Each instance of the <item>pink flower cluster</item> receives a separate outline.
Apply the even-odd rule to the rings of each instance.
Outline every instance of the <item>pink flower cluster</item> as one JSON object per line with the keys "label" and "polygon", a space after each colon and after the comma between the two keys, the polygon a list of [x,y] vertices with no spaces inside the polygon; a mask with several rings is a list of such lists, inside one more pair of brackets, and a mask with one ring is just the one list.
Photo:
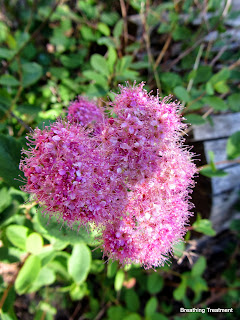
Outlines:
{"label": "pink flower cluster", "polygon": [[28,181],[24,190],[35,195],[38,202],[43,205],[50,214],[54,214],[71,224],[75,222],[86,225],[90,223],[101,229],[102,233],[101,237],[104,255],[118,261],[123,265],[130,263],[138,263],[146,268],[160,266],[167,260],[173,244],[180,240],[186,232],[185,226],[190,215],[189,193],[194,184],[193,177],[197,170],[191,159],[191,153],[183,146],[182,133],[184,126],[178,113],[180,106],[166,98],[162,100],[149,94],[143,89],[144,83],[137,85],[124,87],[120,86],[121,91],[110,105],[115,114],[115,118],[107,118],[102,110],[93,103],[80,97],[70,105],[67,120],[60,120],[43,130],[35,129],[31,136],[32,147],[26,153],[27,157],[21,161],[20,167]]}

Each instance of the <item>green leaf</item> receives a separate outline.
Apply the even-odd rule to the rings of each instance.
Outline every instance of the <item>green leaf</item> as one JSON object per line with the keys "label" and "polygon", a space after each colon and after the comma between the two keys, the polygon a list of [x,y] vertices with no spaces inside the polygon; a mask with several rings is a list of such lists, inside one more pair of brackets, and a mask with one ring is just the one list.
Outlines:
{"label": "green leaf", "polygon": [[7,238],[10,240],[12,244],[21,249],[26,250],[26,241],[29,231],[29,230],[27,227],[19,225],[11,225],[7,227],[6,232]]}
{"label": "green leaf", "polygon": [[197,114],[191,114],[193,113],[184,115],[184,117],[188,123],[195,125],[200,125],[205,123],[205,119],[201,116]]}
{"label": "green leaf", "polygon": [[21,153],[22,143],[18,140],[10,136],[6,136],[2,134],[0,134],[0,177],[2,177],[6,183],[17,188],[20,188],[18,187],[24,183],[22,183],[16,180],[21,173],[19,169],[19,162],[21,157]]}
{"label": "green leaf", "polygon": [[235,93],[231,95],[227,98],[228,105],[229,105],[231,110],[237,112],[239,112],[240,110],[240,93]]}
{"label": "green leaf", "polygon": [[158,293],[162,290],[163,286],[163,279],[159,274],[155,272],[148,276],[147,281],[147,289],[150,294],[154,294]]}
{"label": "green leaf", "polygon": [[35,83],[42,77],[43,73],[43,71],[42,66],[34,62],[30,62],[28,63],[24,63],[22,66],[23,74],[22,83],[23,87],[27,87]]}
{"label": "green leaf", "polygon": [[91,70],[87,70],[83,72],[83,76],[88,79],[92,80],[101,85],[104,86],[108,85],[106,77],[101,74],[98,73],[98,72]]}
{"label": "green leaf", "polygon": [[226,147],[227,155],[228,159],[233,160],[231,159],[235,159],[239,157],[240,157],[240,131],[238,131],[236,132],[228,138],[227,143],[227,149]]}
{"label": "green leaf", "polygon": [[123,320],[141,320],[142,319],[140,315],[136,313],[132,313],[123,318]]}
{"label": "green leaf", "polygon": [[209,165],[205,167],[200,170],[200,174],[201,174],[205,176],[210,178],[215,177],[223,177],[229,174],[223,170],[218,169],[214,169],[210,166],[212,165]]}
{"label": "green leaf", "polygon": [[114,69],[114,66],[116,62],[117,58],[117,53],[115,49],[111,47],[108,50],[108,57],[107,62],[109,70],[113,73]]}
{"label": "green leaf", "polygon": [[110,278],[114,277],[117,271],[117,269],[118,265],[116,261],[113,262],[111,259],[108,263],[107,270],[107,277]]}
{"label": "green leaf", "polygon": [[124,280],[125,277],[124,272],[124,271],[120,269],[121,270],[118,270],[115,278],[114,285],[115,290],[117,291],[121,290]]}
{"label": "green leaf", "polygon": [[191,272],[191,276],[194,277],[201,276],[205,270],[207,265],[206,262],[206,261],[205,257],[201,256],[202,257],[199,257],[197,261],[193,266]]}
{"label": "green leaf", "polygon": [[82,52],[77,54],[61,55],[60,60],[62,64],[66,67],[70,69],[74,69],[82,65],[85,54],[85,53],[84,49]]}
{"label": "green leaf", "polygon": [[110,75],[109,74],[109,71],[107,63],[104,57],[99,54],[94,54],[91,56],[90,63],[94,70],[95,70],[106,76]]}
{"label": "green leaf", "polygon": [[197,101],[193,103],[190,102],[189,106],[187,106],[187,109],[190,110],[195,110],[193,111],[197,110],[200,110],[203,106],[203,104],[201,102]]}
{"label": "green leaf", "polygon": [[40,234],[39,234],[35,232],[29,235],[26,240],[26,251],[32,253],[32,254],[36,254],[40,253],[43,247],[43,240]]}
{"label": "green leaf", "polygon": [[123,31],[123,24],[124,26],[123,21],[123,19],[120,19],[116,24],[113,30],[113,36],[116,38],[118,38],[122,35]]}
{"label": "green leaf", "polygon": [[6,74],[4,76],[3,74],[0,78],[0,84],[8,86],[18,86],[20,84],[18,80],[14,77],[12,75]]}
{"label": "green leaf", "polygon": [[110,34],[110,30],[108,26],[104,23],[100,22],[101,23],[98,23],[97,27],[100,32],[106,36],[109,36]]}
{"label": "green leaf", "polygon": [[161,73],[160,76],[161,81],[169,88],[174,88],[182,84],[182,80],[180,76],[176,73],[170,72],[164,72],[166,73]]}
{"label": "green leaf", "polygon": [[78,301],[80,300],[89,293],[87,286],[87,283],[85,282],[80,285],[79,285],[75,283],[74,284],[71,288],[70,293],[71,299],[74,301]]}
{"label": "green leaf", "polygon": [[180,241],[174,245],[173,248],[174,255],[178,257],[182,257],[183,253],[185,249],[185,245],[184,241]]}
{"label": "green leaf", "polygon": [[41,267],[40,272],[39,272],[37,277],[33,283],[29,292],[34,292],[38,291],[41,287],[46,286],[53,284],[56,278],[55,274],[53,270],[46,266],[42,268]]}
{"label": "green leaf", "polygon": [[192,226],[194,230],[200,233],[202,233],[209,236],[215,236],[216,234],[215,230],[212,227],[212,222],[207,219],[204,219],[198,218],[196,222],[194,222]]}
{"label": "green leaf", "polygon": [[229,69],[225,68],[222,69],[222,70],[217,73],[213,75],[209,81],[213,86],[219,82],[228,80],[230,77],[231,73]]}
{"label": "green leaf", "polygon": [[186,276],[182,276],[182,280],[178,287],[174,290],[173,295],[174,299],[178,301],[180,301],[185,297],[187,286],[187,280]]}
{"label": "green leaf", "polygon": [[228,109],[228,106],[227,105],[221,98],[217,97],[206,97],[201,100],[205,101],[203,102],[213,108],[214,110],[219,111]]}
{"label": "green leaf", "polygon": [[79,284],[83,283],[86,279],[90,270],[91,262],[91,252],[89,248],[83,243],[79,244],[74,245],[73,250],[71,256],[68,261],[68,271],[69,273],[77,284]]}
{"label": "green leaf", "polygon": [[178,98],[182,101],[187,102],[189,102],[191,99],[189,95],[189,94],[185,88],[181,86],[177,86],[173,91],[177,98]]}
{"label": "green leaf", "polygon": [[[61,219],[57,219],[54,215],[51,218],[47,215],[43,215],[43,213],[39,210],[38,209],[37,217],[37,221],[40,223],[41,227],[45,230],[46,234],[61,240],[62,241],[66,243],[77,244],[82,242],[87,243],[94,243],[94,233],[89,230],[88,229],[87,231],[85,227],[79,227],[77,224],[72,226],[72,228],[70,228],[66,226],[64,226],[65,222]],[[44,233],[41,234],[45,235]]]}
{"label": "green leaf", "polygon": [[20,271],[18,275],[16,280],[15,285],[16,292],[20,295],[21,295],[31,290],[33,283],[37,278],[41,268],[41,262],[39,258],[40,257],[34,256],[33,255],[28,257]]}
{"label": "green leaf", "polygon": [[140,306],[140,302],[139,298],[137,294],[133,289],[130,289],[126,291],[125,296],[125,302],[127,307],[129,311],[133,312],[137,312],[139,310]]}
{"label": "green leaf", "polygon": [[148,301],[145,307],[144,312],[147,317],[151,317],[156,311],[158,303],[158,301],[156,297],[151,297]]}
{"label": "green leaf", "polygon": [[11,196],[10,196],[8,188],[5,187],[0,189],[0,213],[4,211],[11,203]]}
{"label": "green leaf", "polygon": [[230,89],[229,86],[227,86],[225,81],[219,81],[221,82],[217,82],[214,86],[215,90],[219,93],[223,93],[224,94],[228,92],[229,92]]}

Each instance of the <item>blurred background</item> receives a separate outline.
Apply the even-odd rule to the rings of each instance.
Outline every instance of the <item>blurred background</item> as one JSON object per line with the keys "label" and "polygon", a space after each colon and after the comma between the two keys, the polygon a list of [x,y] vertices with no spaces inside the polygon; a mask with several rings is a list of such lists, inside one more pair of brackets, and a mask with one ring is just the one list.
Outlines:
{"label": "blurred background", "polygon": [[[240,72],[240,0],[112,0],[64,0],[0,0],[0,202],[0,318],[4,320],[86,320],[117,320],[240,319],[240,273],[239,266],[240,250]],[[68,229],[54,220],[43,216],[35,203],[19,187],[23,184],[17,179],[21,173],[18,169],[22,148],[26,148],[25,136],[33,127],[43,128],[58,117],[64,115],[70,102],[80,94],[94,100],[101,106],[114,97],[113,92],[118,92],[118,84],[125,84],[126,80],[131,83],[145,81],[148,90],[163,97],[170,94],[185,106],[182,112],[185,120],[189,125],[186,131],[187,142],[196,154],[195,160],[200,172],[193,195],[194,211],[184,242],[175,246],[171,263],[155,270],[145,270],[136,264],[121,269],[117,262],[104,263],[101,250],[92,234],[84,230]],[[206,308],[234,308],[232,313],[208,312]],[[179,308],[199,308],[206,312],[181,313]]]}

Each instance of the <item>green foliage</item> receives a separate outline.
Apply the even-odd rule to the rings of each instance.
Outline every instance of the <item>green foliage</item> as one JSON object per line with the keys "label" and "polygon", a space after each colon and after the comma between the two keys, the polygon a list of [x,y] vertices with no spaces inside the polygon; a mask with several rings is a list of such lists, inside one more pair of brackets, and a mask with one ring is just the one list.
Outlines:
{"label": "green foliage", "polygon": [[238,131],[231,135],[227,142],[227,153],[228,159],[234,159],[238,157],[240,157],[240,131]]}
{"label": "green foliage", "polygon": [[[116,92],[118,84],[145,81],[148,89],[155,92],[159,88],[159,96],[173,95],[173,100],[177,99],[185,106],[181,111],[188,124],[201,125],[210,119],[206,115],[213,113],[240,112],[239,73],[236,67],[231,67],[239,56],[224,38],[225,18],[219,8],[225,8],[224,0],[210,0],[207,6],[208,16],[201,1],[149,1],[136,0],[116,2],[112,1],[78,0],[75,5],[67,1],[58,3],[53,13],[48,17],[56,2],[39,0],[36,9],[34,1],[4,1],[2,5],[4,14],[0,22],[0,57],[1,61],[0,88],[0,252],[2,267],[12,266],[16,272],[16,279],[8,280],[4,273],[0,280],[0,301],[3,305],[0,314],[2,320],[18,320],[18,307],[22,301],[30,301],[26,318],[54,320],[58,312],[66,311],[69,317],[74,317],[70,313],[79,308],[79,301],[82,300],[80,312],[74,318],[117,320],[154,320],[179,319],[179,306],[194,307],[198,304],[204,304],[214,291],[209,292],[214,279],[207,278],[209,266],[204,256],[199,257],[192,266],[185,260],[192,255],[191,242],[194,237],[192,230],[206,236],[215,236],[216,232],[208,219],[202,219],[200,214],[190,228],[184,240],[179,242],[173,247],[173,265],[146,271],[137,265],[128,266],[123,269],[110,259],[104,264],[101,249],[91,250],[102,244],[95,240],[97,234],[76,224],[70,230],[61,219],[43,213],[25,192],[19,191],[22,181],[19,165],[22,148],[26,148],[25,136],[30,128],[42,128],[64,114],[67,106],[78,94],[99,100],[105,106],[105,102],[114,98],[112,91]],[[238,248],[235,242],[234,251],[230,253],[229,263],[220,281],[227,289],[221,304],[227,307],[238,306],[240,297],[237,289],[240,282],[235,259]],[[239,147],[240,135],[237,131],[228,139],[226,152],[229,159],[235,161],[240,155]],[[211,178],[225,176],[225,172],[215,167],[214,153],[210,153],[210,163],[201,170],[201,174]],[[211,41],[211,46],[198,40],[213,32],[217,34],[217,39]],[[236,219],[230,226],[231,232],[239,239],[239,223]],[[224,54],[214,60],[222,48]],[[196,319],[198,315],[191,314],[188,319]],[[226,18],[238,14],[232,11]],[[204,319],[213,319],[205,314]],[[127,11],[124,17],[124,3]],[[195,23],[199,17],[201,24]],[[13,280],[14,286],[7,284]],[[156,65],[159,56],[161,61]],[[179,267],[174,258],[178,259]]]}

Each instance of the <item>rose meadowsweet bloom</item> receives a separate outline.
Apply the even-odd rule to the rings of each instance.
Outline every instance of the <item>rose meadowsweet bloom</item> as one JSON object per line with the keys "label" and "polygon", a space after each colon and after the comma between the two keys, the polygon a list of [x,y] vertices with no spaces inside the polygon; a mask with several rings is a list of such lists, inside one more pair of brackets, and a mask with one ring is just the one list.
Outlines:
{"label": "rose meadowsweet bloom", "polygon": [[35,195],[36,200],[42,205],[49,214],[56,214],[70,224],[77,221],[81,224],[86,224],[92,222],[97,224],[101,224],[107,219],[111,219],[119,214],[122,214],[123,202],[127,194],[127,190],[121,184],[117,183],[113,173],[109,169],[109,164],[105,160],[101,151],[96,145],[94,139],[89,138],[86,130],[79,124],[73,124],[69,122],[61,121],[57,121],[43,130],[36,128],[30,136],[32,139],[32,148],[27,151],[22,151],[28,156],[20,162],[20,167],[27,179],[27,183],[24,190]]}
{"label": "rose meadowsweet bloom", "polygon": [[93,129],[95,133],[100,133],[103,128],[103,124],[104,114],[100,108],[93,102],[86,99],[80,96],[75,101],[71,103],[68,109],[68,114],[67,119],[71,122],[78,122],[84,127],[92,128]]}
{"label": "rose meadowsweet bloom", "polygon": [[24,151],[27,157],[21,161],[20,166],[27,180],[24,190],[35,195],[36,199],[50,215],[54,215],[67,221],[70,226],[75,222],[84,225],[93,224],[102,231],[101,239],[103,254],[123,264],[138,263],[146,268],[161,266],[169,257],[173,245],[184,236],[191,208],[189,193],[194,185],[193,177],[197,170],[192,160],[192,155],[183,144],[182,132],[185,127],[179,114],[180,104],[172,102],[168,96],[162,100],[148,93],[142,84],[132,86],[120,86],[120,93],[116,95],[110,106],[115,114],[114,118],[106,118],[103,111],[97,107],[94,103],[80,97],[70,105],[67,120],[59,120],[43,130],[36,129],[29,135],[32,146],[29,151]]}
{"label": "rose meadowsweet bloom", "polygon": [[184,226],[187,222],[190,215],[189,191],[194,184],[192,179],[197,170],[191,159],[191,153],[183,146],[182,131],[185,127],[178,113],[180,105],[170,101],[168,97],[160,101],[158,97],[151,96],[143,88],[143,84],[131,87],[120,87],[121,92],[116,97],[112,105],[117,118],[111,120],[103,133],[103,140],[109,153],[108,157],[115,170],[124,180],[130,191],[123,218],[110,221],[103,232],[103,242],[104,254],[115,260],[119,260],[122,265],[130,263],[138,263],[148,268],[162,265],[168,258],[174,244],[182,238],[186,231]]}

